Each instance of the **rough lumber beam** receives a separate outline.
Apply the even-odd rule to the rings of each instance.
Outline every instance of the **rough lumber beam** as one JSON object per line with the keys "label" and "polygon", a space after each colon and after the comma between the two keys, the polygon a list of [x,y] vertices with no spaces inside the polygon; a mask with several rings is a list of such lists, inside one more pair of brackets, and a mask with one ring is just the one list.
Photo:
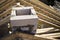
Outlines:
{"label": "rough lumber beam", "polygon": [[0,4],[4,3],[6,0],[0,0]]}
{"label": "rough lumber beam", "polygon": [[[4,16],[5,18],[6,16],[11,14],[11,10],[13,9],[10,8],[8,9],[1,14],[0,15],[0,19],[2,16],[2,20]],[[9,12],[10,12],[10,13],[9,14]]]}
{"label": "rough lumber beam", "polygon": [[9,22],[11,11],[11,9],[7,9],[7,11],[3,12],[0,16],[1,20],[0,18],[0,25],[5,24],[3,23]]}
{"label": "rough lumber beam", "polygon": [[[0,14],[1,14],[5,11],[10,7],[16,3],[16,1],[14,0],[8,0],[10,1],[7,0],[6,3],[1,4],[0,9]],[[4,4],[4,5],[3,6],[3,4]]]}
{"label": "rough lumber beam", "polygon": [[0,20],[0,25],[5,24],[7,22],[9,22],[10,16],[5,17],[4,19]]}
{"label": "rough lumber beam", "polygon": [[51,27],[47,28],[37,29],[36,34],[37,35],[49,34],[55,33],[59,33],[60,30],[58,29],[52,28],[54,27]]}
{"label": "rough lumber beam", "polygon": [[59,39],[55,37],[60,37],[60,33],[53,33],[51,34],[46,34],[40,35],[36,35],[34,36],[45,38],[53,40],[59,40]]}
{"label": "rough lumber beam", "polygon": [[[48,22],[53,23],[52,25],[55,24],[56,25],[60,25],[60,22],[54,19],[49,17],[42,14],[42,16],[40,16],[41,14],[40,12],[39,17],[40,17],[44,20]],[[31,5],[35,7],[37,10],[37,7],[39,11],[39,7],[34,6],[35,5],[29,4]],[[3,17],[5,16],[7,15],[3,15]],[[24,4],[26,5],[25,2]],[[29,5],[28,2],[27,4]],[[44,12],[44,11],[43,10],[43,12]],[[4,14],[5,14],[5,13],[4,12]],[[48,19],[47,20],[47,18],[48,18]],[[58,23],[57,24],[57,22],[58,22]]]}
{"label": "rough lumber beam", "polygon": [[41,37],[37,37],[33,35],[23,33],[19,32],[17,32],[17,33],[9,35],[10,36],[4,37],[0,40],[16,40],[16,38],[19,38],[23,40],[49,40],[51,39],[46,39]]}
{"label": "rough lumber beam", "polygon": [[[50,12],[51,13],[52,13],[57,16],[60,17],[60,14],[56,11],[52,9],[48,6],[40,1],[36,0],[29,0],[30,1],[29,2],[33,3],[33,4],[38,6],[43,9],[45,9],[45,10]],[[25,0],[25,1],[29,1],[27,0]]]}
{"label": "rough lumber beam", "polygon": [[2,13],[0,13],[0,24],[1,25],[9,21],[9,17],[11,16],[9,16],[11,13],[11,9],[10,8],[17,2],[14,0],[5,0],[4,3],[0,4],[1,5],[0,8],[0,12],[2,11]]}
{"label": "rough lumber beam", "polygon": [[39,18],[47,21],[60,26],[60,22],[54,19],[42,14],[41,12],[41,14],[37,14]]}
{"label": "rough lumber beam", "polygon": [[48,26],[48,23],[51,27],[52,24],[52,27],[59,29],[60,29],[60,26],[57,25],[49,22],[42,19],[39,19],[39,22],[42,22],[47,24]]}
{"label": "rough lumber beam", "polygon": [[[36,9],[39,8],[35,6],[30,3],[26,2],[27,1],[20,0],[20,3],[26,6],[29,5],[27,6],[32,6]],[[52,25],[60,27],[60,26],[54,24],[41,19],[39,19],[39,20]],[[42,12],[42,14],[43,14],[43,13]]]}
{"label": "rough lumber beam", "polygon": [[11,1],[9,0],[10,1],[6,0],[0,4],[0,7],[2,7],[9,2]]}
{"label": "rough lumber beam", "polygon": [[[50,16],[51,17],[57,18],[57,21],[58,19],[60,20],[60,18],[55,16],[56,16],[49,13],[46,13],[46,11],[42,10],[42,14]],[[30,5],[33,6],[38,11],[39,10],[40,11],[41,9],[40,8],[26,2],[23,3],[25,5],[27,4],[27,5]],[[45,12],[43,13],[43,12]],[[25,3],[25,4],[24,3]],[[40,14],[41,14],[41,13]]]}
{"label": "rough lumber beam", "polygon": [[[36,5],[37,7],[39,7],[39,10],[38,11],[41,11],[44,15],[47,15],[47,16],[51,17],[57,20],[60,21],[60,17],[57,16],[56,15],[54,15],[54,13],[52,13],[53,11],[50,12],[50,11],[47,11],[51,9],[51,10],[54,10],[57,13],[57,15],[59,15],[59,13],[57,11],[42,3],[41,1],[40,5],[38,6],[38,4],[35,3],[38,3],[39,1],[35,2],[36,1],[30,0],[29,2],[28,0],[24,0],[34,5]],[[44,9],[45,6],[47,7]],[[41,7],[43,5],[43,7]],[[47,9],[48,7],[49,9]],[[47,9],[47,10],[46,9]]]}

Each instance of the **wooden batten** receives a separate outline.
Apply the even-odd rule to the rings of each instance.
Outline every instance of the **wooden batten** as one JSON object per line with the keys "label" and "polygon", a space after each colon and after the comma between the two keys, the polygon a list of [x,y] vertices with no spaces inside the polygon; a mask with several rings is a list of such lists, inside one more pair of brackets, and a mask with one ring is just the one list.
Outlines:
{"label": "wooden batten", "polygon": [[[47,12],[43,13],[44,11],[42,11],[41,13],[39,12],[40,14],[39,14],[39,17],[41,14],[44,14],[42,15],[43,16],[45,15],[45,17],[43,17],[43,19],[39,21],[42,21],[42,20],[44,20],[44,21],[48,21],[48,22],[45,22],[51,24],[52,23],[52,25],[60,27],[60,26],[58,26],[59,24],[57,25],[57,24],[59,21],[53,18],[57,18],[58,19],[59,18],[60,21],[60,18],[52,14],[49,13],[47,13],[47,15],[45,14]],[[38,9],[38,10],[41,10],[39,9],[40,8],[30,3],[26,2],[26,1],[20,0],[20,3],[23,5],[25,5],[25,6],[33,6],[35,8],[36,11]],[[51,16],[53,16],[52,18]],[[50,14],[50,17],[49,17]],[[45,18],[45,17],[47,17]],[[52,20],[54,20],[52,21]],[[55,21],[53,22],[53,21]],[[22,3],[21,2],[22,2]],[[38,12],[38,11],[37,11]],[[48,12],[48,11],[47,11]],[[48,15],[48,16],[47,15]],[[45,20],[44,19],[45,19]],[[50,23],[49,22],[50,22]],[[55,23],[54,22],[55,22]]]}
{"label": "wooden batten", "polygon": [[[59,13],[55,10],[51,8],[45,4],[41,3],[43,2],[40,3],[41,5],[37,6],[37,5],[39,5],[34,2],[31,2],[34,0],[30,1],[32,0],[29,1],[25,0],[26,1],[38,7],[37,9],[39,9],[38,12],[40,12],[40,10],[43,14],[53,18],[59,21],[60,21],[60,18],[49,11],[48,10],[50,9],[46,10],[47,7],[57,12],[57,14]],[[44,10],[45,5],[46,7]],[[43,5],[42,9],[41,7]]]}
{"label": "wooden batten", "polygon": [[23,33],[19,32],[21,33],[18,32],[16,33],[15,33],[3,38],[0,40],[16,40],[18,38],[25,40],[25,39],[28,40],[49,40],[51,39],[46,39],[41,37],[37,37],[33,35]]}

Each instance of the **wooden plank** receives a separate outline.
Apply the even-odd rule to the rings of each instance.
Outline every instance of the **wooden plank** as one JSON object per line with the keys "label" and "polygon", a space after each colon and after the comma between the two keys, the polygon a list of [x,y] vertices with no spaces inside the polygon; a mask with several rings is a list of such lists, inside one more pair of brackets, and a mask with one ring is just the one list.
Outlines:
{"label": "wooden plank", "polygon": [[[24,5],[26,6],[29,5],[30,7],[30,5],[37,9],[37,7],[33,5],[32,4],[22,0],[20,0],[20,3]],[[54,24],[46,21],[43,22],[56,26],[60,27],[60,26]],[[43,21],[41,18],[40,21]],[[55,15],[54,17],[56,17]],[[21,2],[22,2],[23,3],[21,3]]]}
{"label": "wooden plank", "polygon": [[[50,12],[59,17],[60,17],[60,14],[56,11],[52,9],[48,6],[40,1],[36,0],[30,0],[28,1],[42,8],[42,9],[46,9],[45,10]],[[26,1],[28,0],[24,0]]]}
{"label": "wooden plank", "polygon": [[49,34],[37,35],[34,36],[45,38],[53,40],[58,40],[54,38],[56,37],[60,37],[60,31],[59,33],[55,33]]}
{"label": "wooden plank", "polygon": [[0,4],[1,4],[7,0],[0,0]]}
{"label": "wooden plank", "polygon": [[[11,6],[14,5],[17,2],[15,0],[5,0],[6,2],[2,4],[1,4],[2,7],[0,8],[0,11],[2,11],[2,13],[0,14],[0,25],[4,24],[5,23],[9,21],[9,19],[8,18],[10,18],[10,16],[9,15],[11,14]],[[4,6],[4,5],[6,5]],[[5,11],[4,11],[5,10]],[[9,17],[8,16],[9,16]],[[8,17],[8,18],[7,18]]]}
{"label": "wooden plank", "polygon": [[[53,16],[53,15],[49,14],[48,15]],[[30,5],[29,3],[27,3],[27,6],[28,4]],[[33,7],[38,8],[34,6]],[[43,14],[43,13],[40,13],[40,14]],[[56,18],[56,16],[54,16]],[[45,15],[47,15],[45,14]],[[24,4],[24,3],[23,3]],[[26,5],[26,4],[25,4]],[[39,8],[38,9],[39,9]]]}
{"label": "wooden plank", "polygon": [[0,25],[5,24],[7,22],[9,22],[10,16],[5,17],[4,19],[0,20]]}
{"label": "wooden plank", "polygon": [[5,24],[3,23],[9,22],[11,12],[11,8],[9,9],[0,15],[1,16],[0,19],[1,17],[0,21],[0,25]]}
{"label": "wooden plank", "polygon": [[[53,24],[60,25],[60,22],[54,19],[44,15],[43,15],[40,17],[44,19],[42,20],[46,19],[44,20],[52,23],[53,21]],[[39,7],[33,6],[37,8]],[[39,14],[39,15],[40,16],[42,13]],[[3,18],[5,16],[4,14]],[[27,4],[29,5],[28,2]],[[32,5],[31,3],[30,5]],[[57,22],[58,22],[58,23],[57,24]]]}
{"label": "wooden plank", "polygon": [[[38,7],[39,7],[40,10],[37,11],[42,11],[43,14],[53,18],[59,21],[60,21],[60,18],[55,15],[52,13],[51,14],[48,10],[47,11],[45,7],[45,10],[43,6],[42,9],[40,6],[42,6],[42,4],[42,2],[40,3],[41,5],[38,6],[37,5],[39,4],[34,3],[36,2],[32,2],[33,0],[32,1],[30,0],[31,1],[25,0],[26,1],[34,5],[35,5]],[[44,4],[43,5],[44,6],[45,6],[53,10],[53,9],[48,6]],[[56,11],[55,9],[54,11]],[[58,12],[57,11],[57,13],[58,13]]]}
{"label": "wooden plank", "polygon": [[39,18],[47,21],[60,26],[60,22],[54,19],[42,14],[41,12],[39,15],[38,13],[38,16]]}
{"label": "wooden plank", "polygon": [[47,28],[37,29],[36,28],[36,33],[37,35],[46,34],[55,33],[59,31],[60,31],[59,29],[56,29],[52,27]]}
{"label": "wooden plank", "polygon": [[14,0],[10,0],[5,3],[4,2],[4,6],[3,3],[1,7],[0,10],[9,8],[10,7],[16,3],[16,1]]}
{"label": "wooden plank", "polygon": [[28,34],[19,32],[16,33],[11,35],[10,35],[1,39],[2,40],[16,40],[16,38],[20,38],[21,39],[22,38],[24,40],[49,40],[51,39],[46,39],[41,37],[37,37],[33,35]]}
{"label": "wooden plank", "polygon": [[[35,36],[45,38],[53,40],[57,40],[60,39],[55,37],[60,37],[60,32],[57,32],[53,33],[54,32],[53,29],[55,28],[45,28],[41,29],[37,29]],[[44,33],[47,32],[47,34],[43,34],[41,35],[41,33]],[[56,32],[58,29],[55,29]],[[52,33],[49,33],[49,31],[52,32]],[[40,34],[36,34],[39,33],[40,33]],[[59,31],[60,31],[60,30],[59,29]]]}
{"label": "wooden plank", "polygon": [[[1,14],[0,13],[0,17],[3,17],[5,15],[10,14],[12,9],[10,8],[8,9]],[[9,14],[9,12],[10,12],[10,13]]]}
{"label": "wooden plank", "polygon": [[[54,40],[54,37],[59,37],[60,36],[60,33],[44,34],[41,35],[41,34],[35,34],[36,35],[26,34],[27,33],[17,32],[6,36],[4,37],[1,40],[16,40],[16,38],[21,38],[25,40]],[[45,28],[45,29],[37,29],[37,33],[41,33],[41,32],[43,33],[43,32],[46,32],[55,28]],[[44,31],[42,32],[42,31]],[[55,39],[56,40],[56,39]]]}

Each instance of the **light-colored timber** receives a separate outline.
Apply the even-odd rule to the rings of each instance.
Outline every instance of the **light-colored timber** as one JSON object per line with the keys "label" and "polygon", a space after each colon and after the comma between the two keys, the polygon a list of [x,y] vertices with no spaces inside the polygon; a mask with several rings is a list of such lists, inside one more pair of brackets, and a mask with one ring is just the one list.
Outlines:
{"label": "light-colored timber", "polygon": [[[58,40],[58,38],[55,37],[60,37],[60,32],[56,32],[54,33],[52,32],[54,28],[44,28],[44,29],[37,29],[37,31],[35,36],[37,36],[37,37],[42,37],[42,38],[51,39],[51,40]],[[50,30],[52,33],[49,33]],[[43,33],[46,33],[46,34],[43,34]],[[57,29],[54,30],[56,31]],[[40,32],[40,31],[42,31]],[[37,34],[37,33],[39,33]],[[47,33],[46,32],[47,32]],[[42,33],[42,34],[41,34]]]}
{"label": "light-colored timber", "polygon": [[[54,38],[56,37],[60,37],[60,33],[56,33],[48,34],[42,34],[41,36],[41,33],[49,32],[51,29],[53,31],[54,28],[45,28],[43,29],[37,29],[36,34],[34,35],[24,33],[20,32],[17,32],[6,36],[1,39],[2,40],[15,40],[17,38],[21,38],[25,40],[25,39],[28,40],[58,40]],[[38,33],[40,34],[37,34]]]}
{"label": "light-colored timber", "polygon": [[[44,9],[49,12],[53,13],[55,15],[60,17],[60,14],[56,11],[52,9],[51,8],[40,1],[36,0],[30,0],[28,1],[38,6],[38,7],[42,7],[40,8]],[[29,0],[24,0],[27,1]]]}
{"label": "light-colored timber", "polygon": [[[24,3],[21,4],[28,5],[29,4],[30,5],[32,4],[33,7],[36,8],[36,9],[38,12],[42,12],[45,15],[49,16],[49,17],[51,17],[57,20],[60,20],[60,18],[55,15],[53,13],[50,13],[48,10],[44,9],[44,7],[43,7],[42,8],[40,7],[42,5],[40,2],[41,5],[37,6],[38,4],[36,4],[32,2],[32,3],[29,1],[24,2],[23,0],[20,0],[23,1]],[[52,8],[48,7],[53,10]],[[58,15],[58,12],[55,10],[57,12]],[[24,4],[24,3],[26,3],[26,4]],[[45,6],[44,4],[43,6]],[[28,2],[28,4],[27,3]],[[34,5],[36,5],[34,6]],[[21,3],[21,2],[20,3]],[[30,4],[29,3],[30,3]],[[36,7],[35,6],[36,6]]]}
{"label": "light-colored timber", "polygon": [[[17,0],[18,1],[21,3],[21,5],[23,5],[23,6],[33,6],[37,13],[38,17],[40,18],[38,19],[39,21],[38,21],[41,26],[41,22],[42,24],[50,25],[50,26],[52,25],[52,27],[60,29],[60,15],[59,12],[56,11],[56,10],[50,8],[49,6],[46,5],[47,5],[37,0]],[[8,36],[1,39],[1,40],[14,40],[16,37],[20,37],[26,40],[58,40],[58,39],[55,39],[55,37],[60,37],[60,33],[43,34],[43,35],[37,34],[37,33],[45,33],[45,32],[49,32],[49,30],[52,30],[51,32],[55,32],[52,29],[54,28],[47,28],[47,29],[42,29],[40,30],[38,28],[37,33],[34,36],[29,34],[25,34],[25,33],[19,33],[18,32],[14,34],[9,35]],[[3,11],[3,13],[0,14],[0,25],[7,23],[7,22],[9,22],[9,19],[10,19],[11,9],[10,9],[16,3],[16,0],[9,0],[9,1],[4,0],[0,2],[1,6],[0,6],[1,8],[0,9],[1,11]],[[6,1],[5,3],[4,1]],[[1,3],[3,3],[2,5]],[[3,10],[5,10],[4,12]],[[4,3],[3,3],[4,2]]]}
{"label": "light-colored timber", "polygon": [[51,39],[47,39],[40,37],[38,37],[28,34],[23,33],[19,32],[21,33],[18,32],[14,34],[12,34],[10,35],[1,39],[2,40],[15,40],[16,38],[20,38],[21,39],[22,38],[24,40],[49,40]]}
{"label": "light-colored timber", "polygon": [[6,1],[2,4],[0,6],[0,10],[7,9],[16,3],[16,1],[14,0],[8,0]]}
{"label": "light-colored timber", "polygon": [[[50,24],[54,25],[54,26],[57,26],[60,27],[60,22],[53,18],[51,18],[52,15],[53,17],[57,18],[58,20],[60,20],[59,17],[56,16],[48,13],[48,16],[45,15],[44,13],[41,13],[39,12],[38,16],[42,14],[42,16],[40,16],[42,18],[42,20],[40,19],[40,21],[44,20],[44,22],[46,22],[47,23],[48,22]],[[24,1],[24,0],[20,0],[20,3],[25,5],[25,6],[28,6],[29,5],[29,6],[33,6],[35,9],[40,10],[39,7],[36,6],[36,5],[33,5],[33,4],[26,2],[26,0]],[[43,9],[42,12],[44,12]],[[33,2],[33,3],[35,3]],[[50,17],[49,16],[50,15]],[[21,2],[22,2],[22,3]],[[48,11],[47,11],[48,12]],[[46,13],[46,12],[45,12]],[[4,16],[3,16],[4,17]],[[42,18],[43,17],[43,18]],[[47,19],[48,18],[48,19]],[[47,22],[46,21],[47,21]]]}
{"label": "light-colored timber", "polygon": [[[16,5],[16,1],[14,0],[6,0],[1,3],[3,4],[0,4],[0,25],[5,24],[3,23],[8,22],[9,19],[7,19],[8,15],[10,17],[9,15],[11,14],[11,8],[15,3]],[[2,10],[2,14],[1,12]]]}
{"label": "light-colored timber", "polygon": [[[36,9],[38,8],[30,3],[28,3],[29,2],[23,1],[23,0],[20,0],[20,3],[26,6],[28,5],[28,6],[32,6]],[[21,3],[22,1],[23,3]],[[54,16],[56,18],[56,16]],[[26,3],[24,4],[24,3]],[[43,14],[43,13],[42,14]],[[41,20],[40,20],[41,21]],[[53,25],[54,25],[54,24]],[[58,26],[59,27],[59,26]]]}

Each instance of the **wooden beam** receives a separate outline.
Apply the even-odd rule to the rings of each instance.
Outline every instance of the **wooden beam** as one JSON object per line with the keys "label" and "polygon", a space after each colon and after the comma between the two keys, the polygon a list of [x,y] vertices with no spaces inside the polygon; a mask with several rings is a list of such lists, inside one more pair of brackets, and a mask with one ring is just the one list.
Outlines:
{"label": "wooden beam", "polygon": [[[40,1],[36,0],[30,0],[28,1],[32,3],[32,4],[36,5],[41,8],[44,9],[49,12],[59,17],[60,17],[60,14],[59,13],[48,6]],[[24,0],[26,1],[28,0]]]}
{"label": "wooden beam", "polygon": [[0,25],[5,24],[3,23],[9,22],[11,12],[11,8],[9,9],[0,15],[0,19],[1,17],[0,21]]}
{"label": "wooden beam", "polygon": [[18,38],[25,40],[25,39],[28,40],[49,40],[51,39],[46,39],[41,37],[37,37],[33,35],[28,34],[19,32],[12,34],[6,37],[4,37],[0,40],[14,40]]}
{"label": "wooden beam", "polygon": [[0,0],[0,4],[4,3],[6,0]]}
{"label": "wooden beam", "polygon": [[0,8],[1,6],[0,10],[9,8],[10,7],[16,3],[16,1],[14,0],[10,0],[5,3],[1,4],[1,5]]}
{"label": "wooden beam", "polygon": [[[32,1],[30,0],[31,1],[25,0],[25,1],[34,5],[39,8],[36,9],[40,9],[36,11],[40,12],[44,13],[43,14],[53,18],[59,21],[60,21],[60,17],[59,17],[48,11],[49,9],[46,10],[47,7],[53,10],[53,9],[48,6],[44,4],[42,8],[41,8],[42,4],[42,2],[40,3],[41,5],[37,6],[39,4],[35,4],[38,2],[34,3],[36,2],[32,2],[33,0]],[[46,7],[44,10],[45,5]],[[56,10],[53,11],[56,11],[58,13]],[[58,14],[58,15],[59,15],[60,14]]]}
{"label": "wooden beam", "polygon": [[[38,8],[39,10],[39,8],[32,4],[22,0],[20,0],[20,3],[26,6],[33,6],[36,10]],[[48,22],[45,20],[43,21],[43,19],[40,19],[40,21],[46,22],[47,23],[55,26],[56,28],[56,26],[60,27],[60,26],[57,25],[50,22]],[[47,17],[48,19],[50,18],[48,17]],[[42,14],[44,13],[39,13]],[[55,15],[54,17],[56,17]],[[52,19],[51,17],[50,19]],[[53,20],[54,20],[54,19],[53,18]],[[52,20],[52,22],[53,22],[53,21]]]}

